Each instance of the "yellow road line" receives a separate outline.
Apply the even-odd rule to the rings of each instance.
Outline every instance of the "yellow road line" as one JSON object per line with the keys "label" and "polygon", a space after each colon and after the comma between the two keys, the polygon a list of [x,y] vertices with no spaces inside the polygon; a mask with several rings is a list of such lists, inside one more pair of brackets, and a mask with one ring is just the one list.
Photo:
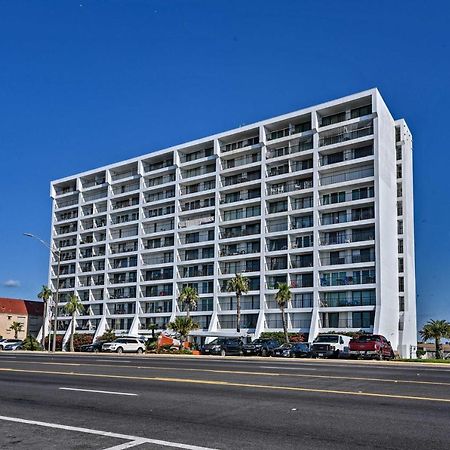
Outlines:
{"label": "yellow road line", "polygon": [[439,402],[446,403],[450,403],[450,399],[440,398],[390,394],[362,392],[312,388],[308,388],[288,386],[281,386],[241,383],[223,381],[201,380],[179,378],[159,377],[146,377],[104,374],[80,373],[71,372],[45,371],[5,368],[0,368],[0,372],[15,372],[41,374],[102,378],[122,379],[146,381],[154,381],[174,383],[181,383],[207,385],[213,385],[274,390],[320,393],[325,394],[332,394],[367,397],[389,398],[405,400],[413,400]]}
{"label": "yellow road line", "polygon": [[289,377],[306,378],[327,379],[344,380],[381,382],[386,383],[405,384],[432,385],[441,386],[450,386],[450,382],[440,382],[416,380],[403,380],[367,377],[357,377],[330,375],[300,374],[273,372],[241,371],[212,369],[189,368],[169,367],[140,366],[124,365],[104,364],[82,363],[76,363],[39,362],[13,361],[14,363],[47,365],[74,366],[87,366],[111,368],[129,368],[138,369],[161,370],[200,372],[224,374],[253,375],[257,375],[275,377]]}

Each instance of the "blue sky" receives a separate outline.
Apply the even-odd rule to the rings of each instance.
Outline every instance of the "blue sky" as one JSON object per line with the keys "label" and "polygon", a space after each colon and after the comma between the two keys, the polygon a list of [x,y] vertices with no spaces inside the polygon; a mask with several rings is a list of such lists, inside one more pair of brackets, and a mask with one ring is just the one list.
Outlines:
{"label": "blue sky", "polygon": [[0,206],[0,296],[33,298],[47,279],[48,254],[45,248],[21,235],[26,230],[48,239],[50,232],[49,184],[51,180],[325,101],[377,86],[395,117],[405,117],[414,135],[417,281],[419,325],[431,318],[450,318],[450,303],[446,281],[449,275],[450,235],[450,214],[448,188],[449,147],[447,107],[450,103],[450,28],[450,7],[447,1],[291,1],[101,0],[0,1],[0,156],[2,200]]}

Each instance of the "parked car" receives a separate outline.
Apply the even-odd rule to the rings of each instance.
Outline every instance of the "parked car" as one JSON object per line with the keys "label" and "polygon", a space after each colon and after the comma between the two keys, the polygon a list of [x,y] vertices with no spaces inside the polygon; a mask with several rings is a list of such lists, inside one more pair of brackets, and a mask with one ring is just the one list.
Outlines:
{"label": "parked car", "polygon": [[274,349],[280,346],[280,342],[274,339],[264,338],[262,339],[257,339],[248,344],[243,344],[243,354],[246,355],[271,356]]}
{"label": "parked car", "polygon": [[241,338],[217,338],[210,343],[204,345],[201,350],[202,354],[208,355],[206,354],[219,355],[224,356],[233,354],[238,355],[243,355],[243,344]]}
{"label": "parked car", "polygon": [[140,354],[145,351],[145,345],[142,341],[137,338],[119,338],[115,340],[116,341],[103,343],[102,348],[102,352],[114,352],[118,353],[129,352],[135,352]]}
{"label": "parked car", "polygon": [[105,341],[96,341],[90,344],[87,344],[80,346],[80,351],[83,352],[95,352],[93,353],[101,352],[103,344],[107,342]]}
{"label": "parked car", "polygon": [[289,357],[293,358],[298,357],[298,358],[305,357],[311,357],[312,355],[310,348],[308,343],[286,343],[278,347],[273,350],[273,356],[278,357]]}
{"label": "parked car", "polygon": [[6,342],[2,344],[3,346],[3,350],[5,351],[20,350],[22,349],[23,341],[21,340],[14,340],[14,342]]}
{"label": "parked car", "polygon": [[350,341],[350,355],[356,358],[360,357],[370,359],[376,359],[380,360],[385,359],[393,359],[395,355],[390,342],[382,335],[362,335],[356,338],[355,338]]}
{"label": "parked car", "polygon": [[4,338],[0,340],[0,350],[4,350],[7,345],[15,343],[22,343],[22,340],[18,339],[10,339]]}
{"label": "parked car", "polygon": [[313,357],[324,357],[328,358],[332,357],[337,358],[348,357],[350,356],[349,345],[351,339],[349,336],[334,334],[319,334],[313,342],[311,346]]}

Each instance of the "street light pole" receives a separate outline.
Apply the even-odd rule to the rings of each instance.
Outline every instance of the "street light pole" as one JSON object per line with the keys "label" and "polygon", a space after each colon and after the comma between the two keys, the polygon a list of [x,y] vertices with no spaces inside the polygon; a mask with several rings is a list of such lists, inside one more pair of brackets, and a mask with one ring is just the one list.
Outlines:
{"label": "street light pole", "polygon": [[[57,322],[59,299],[59,286],[60,276],[61,254],[61,249],[60,244],[57,249],[52,247],[49,243],[31,233],[23,233],[25,236],[33,238],[37,240],[50,250],[52,254],[56,257],[57,261],[57,272],[56,285],[55,302],[53,322],[53,333],[52,352],[56,352],[56,342]],[[48,350],[50,353],[50,338],[49,341],[48,346]],[[44,325],[44,335],[45,333],[45,323]]]}

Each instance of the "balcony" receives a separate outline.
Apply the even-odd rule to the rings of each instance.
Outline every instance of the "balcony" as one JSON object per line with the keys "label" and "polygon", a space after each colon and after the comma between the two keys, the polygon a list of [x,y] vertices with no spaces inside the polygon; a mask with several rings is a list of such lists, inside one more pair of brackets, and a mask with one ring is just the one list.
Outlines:
{"label": "balcony", "polygon": [[314,206],[313,196],[307,196],[309,197],[299,198],[293,199],[291,200],[292,210],[297,210],[310,208]]}
{"label": "balcony", "polygon": [[147,178],[145,182],[145,184],[146,188],[150,188],[175,181],[175,175],[173,172],[173,174],[161,176],[153,178]]}
{"label": "balcony", "polygon": [[214,163],[213,165],[203,166],[194,169],[186,170],[181,172],[181,177],[183,180],[186,179],[201,176],[201,175],[214,174],[216,169],[216,165]]}
{"label": "balcony", "polygon": [[193,219],[190,219],[182,221],[179,222],[179,227],[180,229],[209,224],[213,224],[215,220],[213,216],[209,216],[205,217]]}
{"label": "balcony", "polygon": [[360,123],[354,124],[344,127],[340,127],[328,132],[324,132],[320,134],[319,143],[319,147],[333,145],[349,141],[367,136],[373,135],[373,126],[371,122],[366,122],[364,123]]}
{"label": "balcony", "polygon": [[119,195],[135,191],[140,189],[140,185],[138,181],[134,183],[126,184],[122,185],[114,186],[112,190],[113,190],[113,195]]}
{"label": "balcony", "polygon": [[181,190],[181,195],[189,195],[198,193],[207,192],[212,190],[215,189],[215,180],[207,182],[194,184],[182,187]]}
{"label": "balcony", "polygon": [[139,175],[136,169],[132,169],[122,172],[115,172],[111,169],[111,178],[112,182],[115,182],[123,179],[128,178],[134,177]]}
{"label": "balcony", "polygon": [[211,147],[197,151],[189,153],[182,153],[180,150],[180,162],[183,163],[191,162],[204,158],[209,157],[214,155],[214,147]]}
{"label": "balcony", "polygon": [[320,205],[323,206],[334,204],[342,203],[351,201],[355,201],[373,198],[374,196],[374,186],[369,187],[361,188],[356,189],[351,192],[346,192],[344,191],[331,193],[322,195],[320,201]]}
{"label": "balcony", "polygon": [[260,233],[260,227],[255,228],[250,228],[236,229],[224,230],[221,234],[221,239],[226,239],[240,237],[258,234]]}
{"label": "balcony", "polygon": [[356,148],[346,150],[331,154],[320,156],[320,165],[324,166],[332,164],[341,163],[346,161],[353,160],[373,155],[373,146],[373,145]]}
{"label": "balcony", "polygon": [[321,221],[320,225],[324,226],[345,223],[366,220],[374,219],[374,208],[361,208],[360,210],[352,211],[352,213],[348,214],[345,211],[329,213],[325,213],[321,215]]}
{"label": "balcony", "polygon": [[259,205],[258,207],[251,207],[227,211],[223,211],[223,220],[224,222],[254,217],[259,216],[260,216],[261,212]]}
{"label": "balcony", "polygon": [[134,206],[139,205],[139,198],[137,197],[135,198],[123,201],[119,201],[113,204],[112,208],[113,210],[125,208]]}
{"label": "balcony", "polygon": [[272,131],[267,129],[266,138],[268,141],[272,140],[279,139],[290,136],[300,133],[306,132],[311,130],[311,121],[298,124],[291,124],[287,127],[282,129]]}
{"label": "balcony", "polygon": [[295,257],[291,258],[291,268],[304,268],[313,267],[313,259],[312,255],[304,255],[306,256]]}
{"label": "balcony", "polygon": [[371,270],[355,271],[352,274],[340,273],[323,274],[320,279],[320,286],[324,287],[329,286],[345,286],[365,284],[372,284],[376,282],[375,275],[375,270]]}
{"label": "balcony", "polygon": [[260,199],[261,195],[259,188],[257,191],[239,192],[230,194],[226,194],[225,197],[220,200],[221,205],[222,204],[227,204],[242,201],[250,200],[254,199],[255,200]]}
{"label": "balcony", "polygon": [[262,179],[261,178],[260,170],[256,170],[258,171],[249,172],[224,178],[223,182],[223,186],[226,187],[249,182],[254,181]]}
{"label": "balcony", "polygon": [[267,150],[267,159],[276,158],[306,151],[312,150],[313,144],[312,138],[303,141],[296,145],[289,145],[277,148]]}
{"label": "balcony", "polygon": [[321,186],[333,184],[338,183],[342,183],[359,179],[370,177],[374,176],[374,170],[373,166],[371,167],[363,168],[363,169],[337,173],[330,175],[325,175],[320,177],[320,184]]}
{"label": "balcony", "polygon": [[320,263],[322,266],[331,265],[358,264],[359,263],[368,263],[375,262],[375,254],[360,254],[356,255],[333,256],[325,257],[320,257]]}
{"label": "balcony", "polygon": [[226,144],[221,146],[221,151],[222,153],[226,153],[231,151],[243,149],[259,144],[259,136],[255,136],[250,138],[244,139],[231,143]]}
{"label": "balcony", "polygon": [[328,233],[321,235],[320,240],[320,245],[331,245],[346,244],[356,242],[371,241],[375,239],[375,232],[374,228],[369,230],[361,231],[355,230],[352,232],[346,232]]}
{"label": "balcony", "polygon": [[165,160],[153,163],[147,163],[149,162],[144,163],[144,169],[145,173],[151,172],[163,169],[164,168],[170,167],[174,165],[173,158],[170,158]]}
{"label": "balcony", "polygon": [[202,200],[197,200],[189,202],[187,202],[181,205],[181,208],[182,212],[195,210],[204,208],[213,207],[215,206],[215,197],[209,197],[211,198],[206,198]]}
{"label": "balcony", "polygon": [[259,153],[254,153],[254,154],[232,159],[224,160],[222,161],[223,170],[229,169],[242,166],[244,165],[251,164],[261,161],[261,154]]}
{"label": "balcony", "polygon": [[146,202],[154,202],[166,199],[170,199],[174,197],[175,197],[175,189],[171,189],[169,190],[152,194],[146,194],[145,197]]}
{"label": "balcony", "polygon": [[308,179],[297,180],[293,182],[273,185],[268,185],[268,195],[274,195],[286,193],[295,191],[300,190],[308,189],[313,187],[313,182],[312,178]]}

